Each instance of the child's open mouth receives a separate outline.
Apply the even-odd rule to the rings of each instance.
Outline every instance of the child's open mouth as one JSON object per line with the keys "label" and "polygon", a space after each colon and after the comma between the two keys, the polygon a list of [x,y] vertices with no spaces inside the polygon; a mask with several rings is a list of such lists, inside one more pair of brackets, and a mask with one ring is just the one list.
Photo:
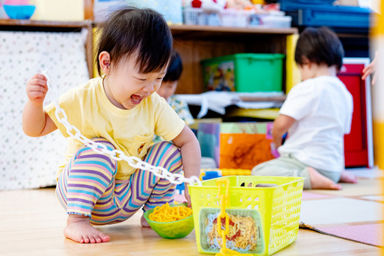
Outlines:
{"label": "child's open mouth", "polygon": [[133,94],[131,97],[131,99],[132,103],[136,105],[140,103],[143,98],[144,97],[142,97],[138,95]]}

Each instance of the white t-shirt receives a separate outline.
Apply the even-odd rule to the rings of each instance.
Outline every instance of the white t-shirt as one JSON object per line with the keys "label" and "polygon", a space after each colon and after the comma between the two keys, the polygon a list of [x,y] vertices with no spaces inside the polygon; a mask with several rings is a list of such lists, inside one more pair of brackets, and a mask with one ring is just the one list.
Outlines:
{"label": "white t-shirt", "polygon": [[293,87],[282,107],[280,113],[294,118],[296,121],[288,132],[288,137],[285,143],[278,149],[280,154],[291,153],[298,160],[312,167],[329,171],[341,172],[344,168],[344,145],[343,136],[350,132],[353,108],[353,100],[351,95],[344,85],[337,77],[327,76],[322,76],[313,79],[309,79]]}

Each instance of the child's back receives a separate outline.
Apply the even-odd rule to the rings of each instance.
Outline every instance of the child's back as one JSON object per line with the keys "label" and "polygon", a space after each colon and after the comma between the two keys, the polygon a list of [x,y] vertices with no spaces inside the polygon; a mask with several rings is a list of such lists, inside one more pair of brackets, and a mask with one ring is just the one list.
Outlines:
{"label": "child's back", "polygon": [[289,94],[287,101],[280,110],[280,114],[288,115],[297,120],[288,131],[289,136],[284,145],[279,148],[279,152],[281,155],[293,153],[298,160],[315,168],[337,172],[341,172],[344,168],[343,147],[343,135],[350,132],[352,107],[353,109],[352,97],[341,81],[337,77],[327,76],[323,76],[309,79],[295,86]]}

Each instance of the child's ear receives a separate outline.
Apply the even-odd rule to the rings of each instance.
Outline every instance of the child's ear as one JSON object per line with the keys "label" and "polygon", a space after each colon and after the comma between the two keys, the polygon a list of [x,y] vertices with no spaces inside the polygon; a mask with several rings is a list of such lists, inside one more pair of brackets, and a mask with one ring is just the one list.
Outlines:
{"label": "child's ear", "polygon": [[310,67],[311,63],[311,62],[307,57],[303,56],[302,59],[302,65],[301,63],[302,66],[309,65]]}
{"label": "child's ear", "polygon": [[108,52],[104,51],[102,51],[99,55],[98,57],[99,61],[100,68],[103,73],[107,75],[109,73],[110,69],[111,62],[110,55]]}

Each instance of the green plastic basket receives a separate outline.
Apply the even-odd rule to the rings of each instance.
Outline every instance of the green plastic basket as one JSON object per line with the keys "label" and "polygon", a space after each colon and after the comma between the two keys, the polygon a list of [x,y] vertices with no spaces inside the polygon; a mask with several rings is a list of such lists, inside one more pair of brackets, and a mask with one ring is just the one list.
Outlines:
{"label": "green plastic basket", "polygon": [[208,90],[219,90],[217,91],[227,90],[241,92],[282,92],[283,76],[283,62],[285,55],[281,54],[241,53],[240,54],[228,55],[204,60],[201,62],[203,67],[203,78],[205,86]]}
{"label": "green plastic basket", "polygon": [[[149,215],[154,211],[154,209],[150,209],[152,210],[149,210],[144,213],[144,217],[152,229],[160,236],[167,239],[176,239],[185,237],[191,233],[194,228],[193,214],[192,214],[186,218],[177,221],[167,222],[160,222],[154,221],[149,219]],[[173,206],[179,206],[181,205],[170,204],[171,208]],[[181,204],[185,206],[187,205],[185,204]]]}

